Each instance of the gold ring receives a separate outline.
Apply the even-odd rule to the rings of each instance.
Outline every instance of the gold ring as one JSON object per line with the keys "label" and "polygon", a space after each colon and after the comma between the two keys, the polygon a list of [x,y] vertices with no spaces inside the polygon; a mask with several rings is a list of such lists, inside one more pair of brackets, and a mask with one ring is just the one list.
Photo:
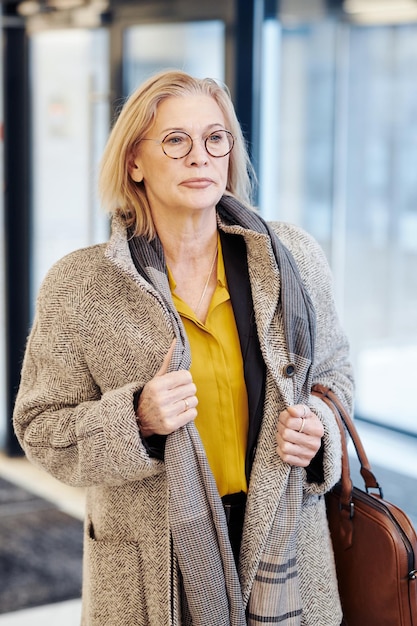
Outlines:
{"label": "gold ring", "polygon": [[189,404],[186,398],[185,400],[184,398],[185,408],[184,412],[188,410],[189,408]]}
{"label": "gold ring", "polygon": [[305,418],[306,416],[308,411],[308,407],[305,405],[303,405],[303,415],[300,417]]}
{"label": "gold ring", "polygon": [[304,428],[305,422],[305,417],[300,417],[300,418],[302,421],[300,428],[298,431],[300,433],[302,433]]}

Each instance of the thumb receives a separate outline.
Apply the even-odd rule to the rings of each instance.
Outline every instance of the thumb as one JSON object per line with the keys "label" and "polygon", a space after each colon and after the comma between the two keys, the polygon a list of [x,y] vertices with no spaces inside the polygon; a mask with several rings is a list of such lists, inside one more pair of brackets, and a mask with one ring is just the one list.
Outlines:
{"label": "thumb", "polygon": [[164,358],[163,362],[160,368],[156,374],[156,376],[161,376],[167,373],[168,369],[172,356],[175,346],[177,340],[178,339],[174,338],[168,351]]}

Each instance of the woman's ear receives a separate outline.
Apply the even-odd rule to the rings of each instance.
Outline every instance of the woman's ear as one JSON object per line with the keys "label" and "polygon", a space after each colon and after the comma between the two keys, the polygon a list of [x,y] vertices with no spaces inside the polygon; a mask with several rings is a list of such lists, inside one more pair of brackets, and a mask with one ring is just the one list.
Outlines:
{"label": "woman's ear", "polygon": [[141,169],[136,159],[132,155],[130,159],[129,160],[129,173],[133,181],[137,182],[139,183],[143,181],[143,174]]}

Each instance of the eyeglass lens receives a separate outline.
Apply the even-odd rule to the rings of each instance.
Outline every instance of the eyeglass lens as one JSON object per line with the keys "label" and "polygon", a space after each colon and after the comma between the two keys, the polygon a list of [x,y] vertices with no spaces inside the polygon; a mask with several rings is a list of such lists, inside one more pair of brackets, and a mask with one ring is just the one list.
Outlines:
{"label": "eyeglass lens", "polygon": [[[193,144],[193,140],[186,132],[179,131],[169,133],[163,140],[161,144],[166,155],[172,158],[181,158],[187,155],[191,152]],[[204,139],[205,148],[210,155],[214,157],[219,157],[226,156],[232,150],[234,143],[233,135],[229,131],[223,130],[216,130]]]}

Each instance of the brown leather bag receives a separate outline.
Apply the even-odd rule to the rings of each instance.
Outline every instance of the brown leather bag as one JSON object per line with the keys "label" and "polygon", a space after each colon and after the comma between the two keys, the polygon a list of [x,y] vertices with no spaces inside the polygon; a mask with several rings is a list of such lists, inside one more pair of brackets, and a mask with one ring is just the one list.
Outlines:
{"label": "brown leather bag", "polygon": [[[383,499],[382,490],[373,473],[363,446],[353,422],[337,396],[329,389],[321,385],[315,385],[312,390],[313,394],[319,397],[333,410],[341,431],[343,452],[341,481],[326,495],[327,515],[333,546],[341,602],[346,626],[417,626],[417,535],[407,515],[395,505]],[[353,442],[360,464],[360,470],[365,486],[365,491],[353,486],[350,476],[345,427]]]}

